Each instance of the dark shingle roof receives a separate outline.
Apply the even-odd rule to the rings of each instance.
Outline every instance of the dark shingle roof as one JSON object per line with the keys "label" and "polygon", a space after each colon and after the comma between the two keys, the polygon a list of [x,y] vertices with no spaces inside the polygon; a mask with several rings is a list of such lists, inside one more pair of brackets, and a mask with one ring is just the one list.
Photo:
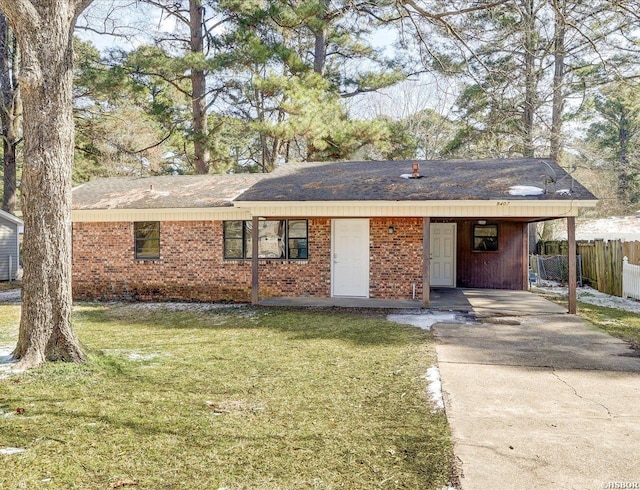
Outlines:
{"label": "dark shingle roof", "polygon": [[232,206],[232,200],[260,179],[266,176],[262,174],[242,174],[228,175],[215,175],[167,176],[132,178],[104,178],[94,180],[74,188],[72,195],[72,206],[74,210],[105,209],[140,209],[163,208],[199,208]]}
{"label": "dark shingle roof", "polygon": [[[520,199],[543,200],[596,200],[594,196],[556,163],[549,159],[522,158],[516,159],[467,160],[419,161],[421,179],[404,179],[401,174],[412,174],[412,161],[380,161],[288,164],[281,167],[243,193],[236,201],[349,201],[368,200],[399,201]],[[508,191],[514,186],[534,186],[543,190],[544,194],[523,196],[511,195]]]}
{"label": "dark shingle roof", "polygon": [[[545,159],[521,158],[523,159],[419,161],[421,179],[404,179],[401,174],[412,174],[412,161],[380,161],[286,164],[269,174],[252,174],[144,177],[138,178],[106,178],[93,180],[75,188],[72,195],[74,210],[185,208],[231,207],[235,201],[396,201],[526,199],[537,200],[593,200],[597,199],[555,162]],[[542,195],[512,196],[508,191],[514,186],[533,186],[545,190]],[[568,193],[556,192],[568,188]]]}

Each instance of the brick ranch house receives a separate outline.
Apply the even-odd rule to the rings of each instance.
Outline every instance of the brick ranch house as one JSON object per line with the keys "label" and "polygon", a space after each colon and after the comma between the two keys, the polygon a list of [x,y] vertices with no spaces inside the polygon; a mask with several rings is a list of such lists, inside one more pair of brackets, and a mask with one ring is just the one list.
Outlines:
{"label": "brick ranch house", "polygon": [[270,297],[347,297],[393,299],[418,299],[428,307],[430,286],[522,290],[528,288],[528,223],[566,217],[570,240],[579,208],[595,206],[596,198],[556,163],[546,159],[530,158],[468,161],[387,161],[287,164],[268,174],[250,174],[97,179],[73,189],[73,292],[75,299],[122,299],[256,302]]}

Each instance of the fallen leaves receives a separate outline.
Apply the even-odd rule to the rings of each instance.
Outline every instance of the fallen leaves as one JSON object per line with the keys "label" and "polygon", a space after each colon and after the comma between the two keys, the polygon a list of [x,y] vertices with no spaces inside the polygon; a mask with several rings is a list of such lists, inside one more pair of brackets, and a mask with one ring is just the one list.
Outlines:
{"label": "fallen leaves", "polygon": [[137,481],[130,479],[122,479],[124,480],[119,480],[111,487],[114,489],[124,488],[127,487],[136,486],[138,485]]}
{"label": "fallen leaves", "polygon": [[251,403],[240,400],[226,400],[218,402],[208,400],[204,403],[211,409],[213,413],[217,415],[246,412],[254,414],[257,412],[264,410],[264,408]]}

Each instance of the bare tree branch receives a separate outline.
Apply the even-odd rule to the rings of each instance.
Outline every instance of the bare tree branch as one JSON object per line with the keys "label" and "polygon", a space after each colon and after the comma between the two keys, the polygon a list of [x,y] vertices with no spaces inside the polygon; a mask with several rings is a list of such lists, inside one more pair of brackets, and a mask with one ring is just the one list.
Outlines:
{"label": "bare tree branch", "polygon": [[473,7],[437,13],[431,13],[416,4],[415,0],[402,0],[401,4],[407,4],[414,8],[416,12],[425,18],[442,21],[446,17],[457,16],[478,11],[490,9],[507,3],[513,0],[499,0],[492,3],[479,5]]}

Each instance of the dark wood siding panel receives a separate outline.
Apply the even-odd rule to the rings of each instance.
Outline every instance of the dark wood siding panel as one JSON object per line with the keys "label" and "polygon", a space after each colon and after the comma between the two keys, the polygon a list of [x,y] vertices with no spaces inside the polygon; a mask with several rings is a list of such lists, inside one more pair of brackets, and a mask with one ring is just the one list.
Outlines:
{"label": "dark wood siding panel", "polygon": [[524,286],[525,269],[523,250],[524,242],[527,238],[526,223],[498,221],[487,221],[488,224],[498,224],[499,251],[495,252],[472,251],[473,231],[473,224],[477,224],[477,220],[458,222],[457,261],[457,287],[464,287],[502,289],[521,290]]}

